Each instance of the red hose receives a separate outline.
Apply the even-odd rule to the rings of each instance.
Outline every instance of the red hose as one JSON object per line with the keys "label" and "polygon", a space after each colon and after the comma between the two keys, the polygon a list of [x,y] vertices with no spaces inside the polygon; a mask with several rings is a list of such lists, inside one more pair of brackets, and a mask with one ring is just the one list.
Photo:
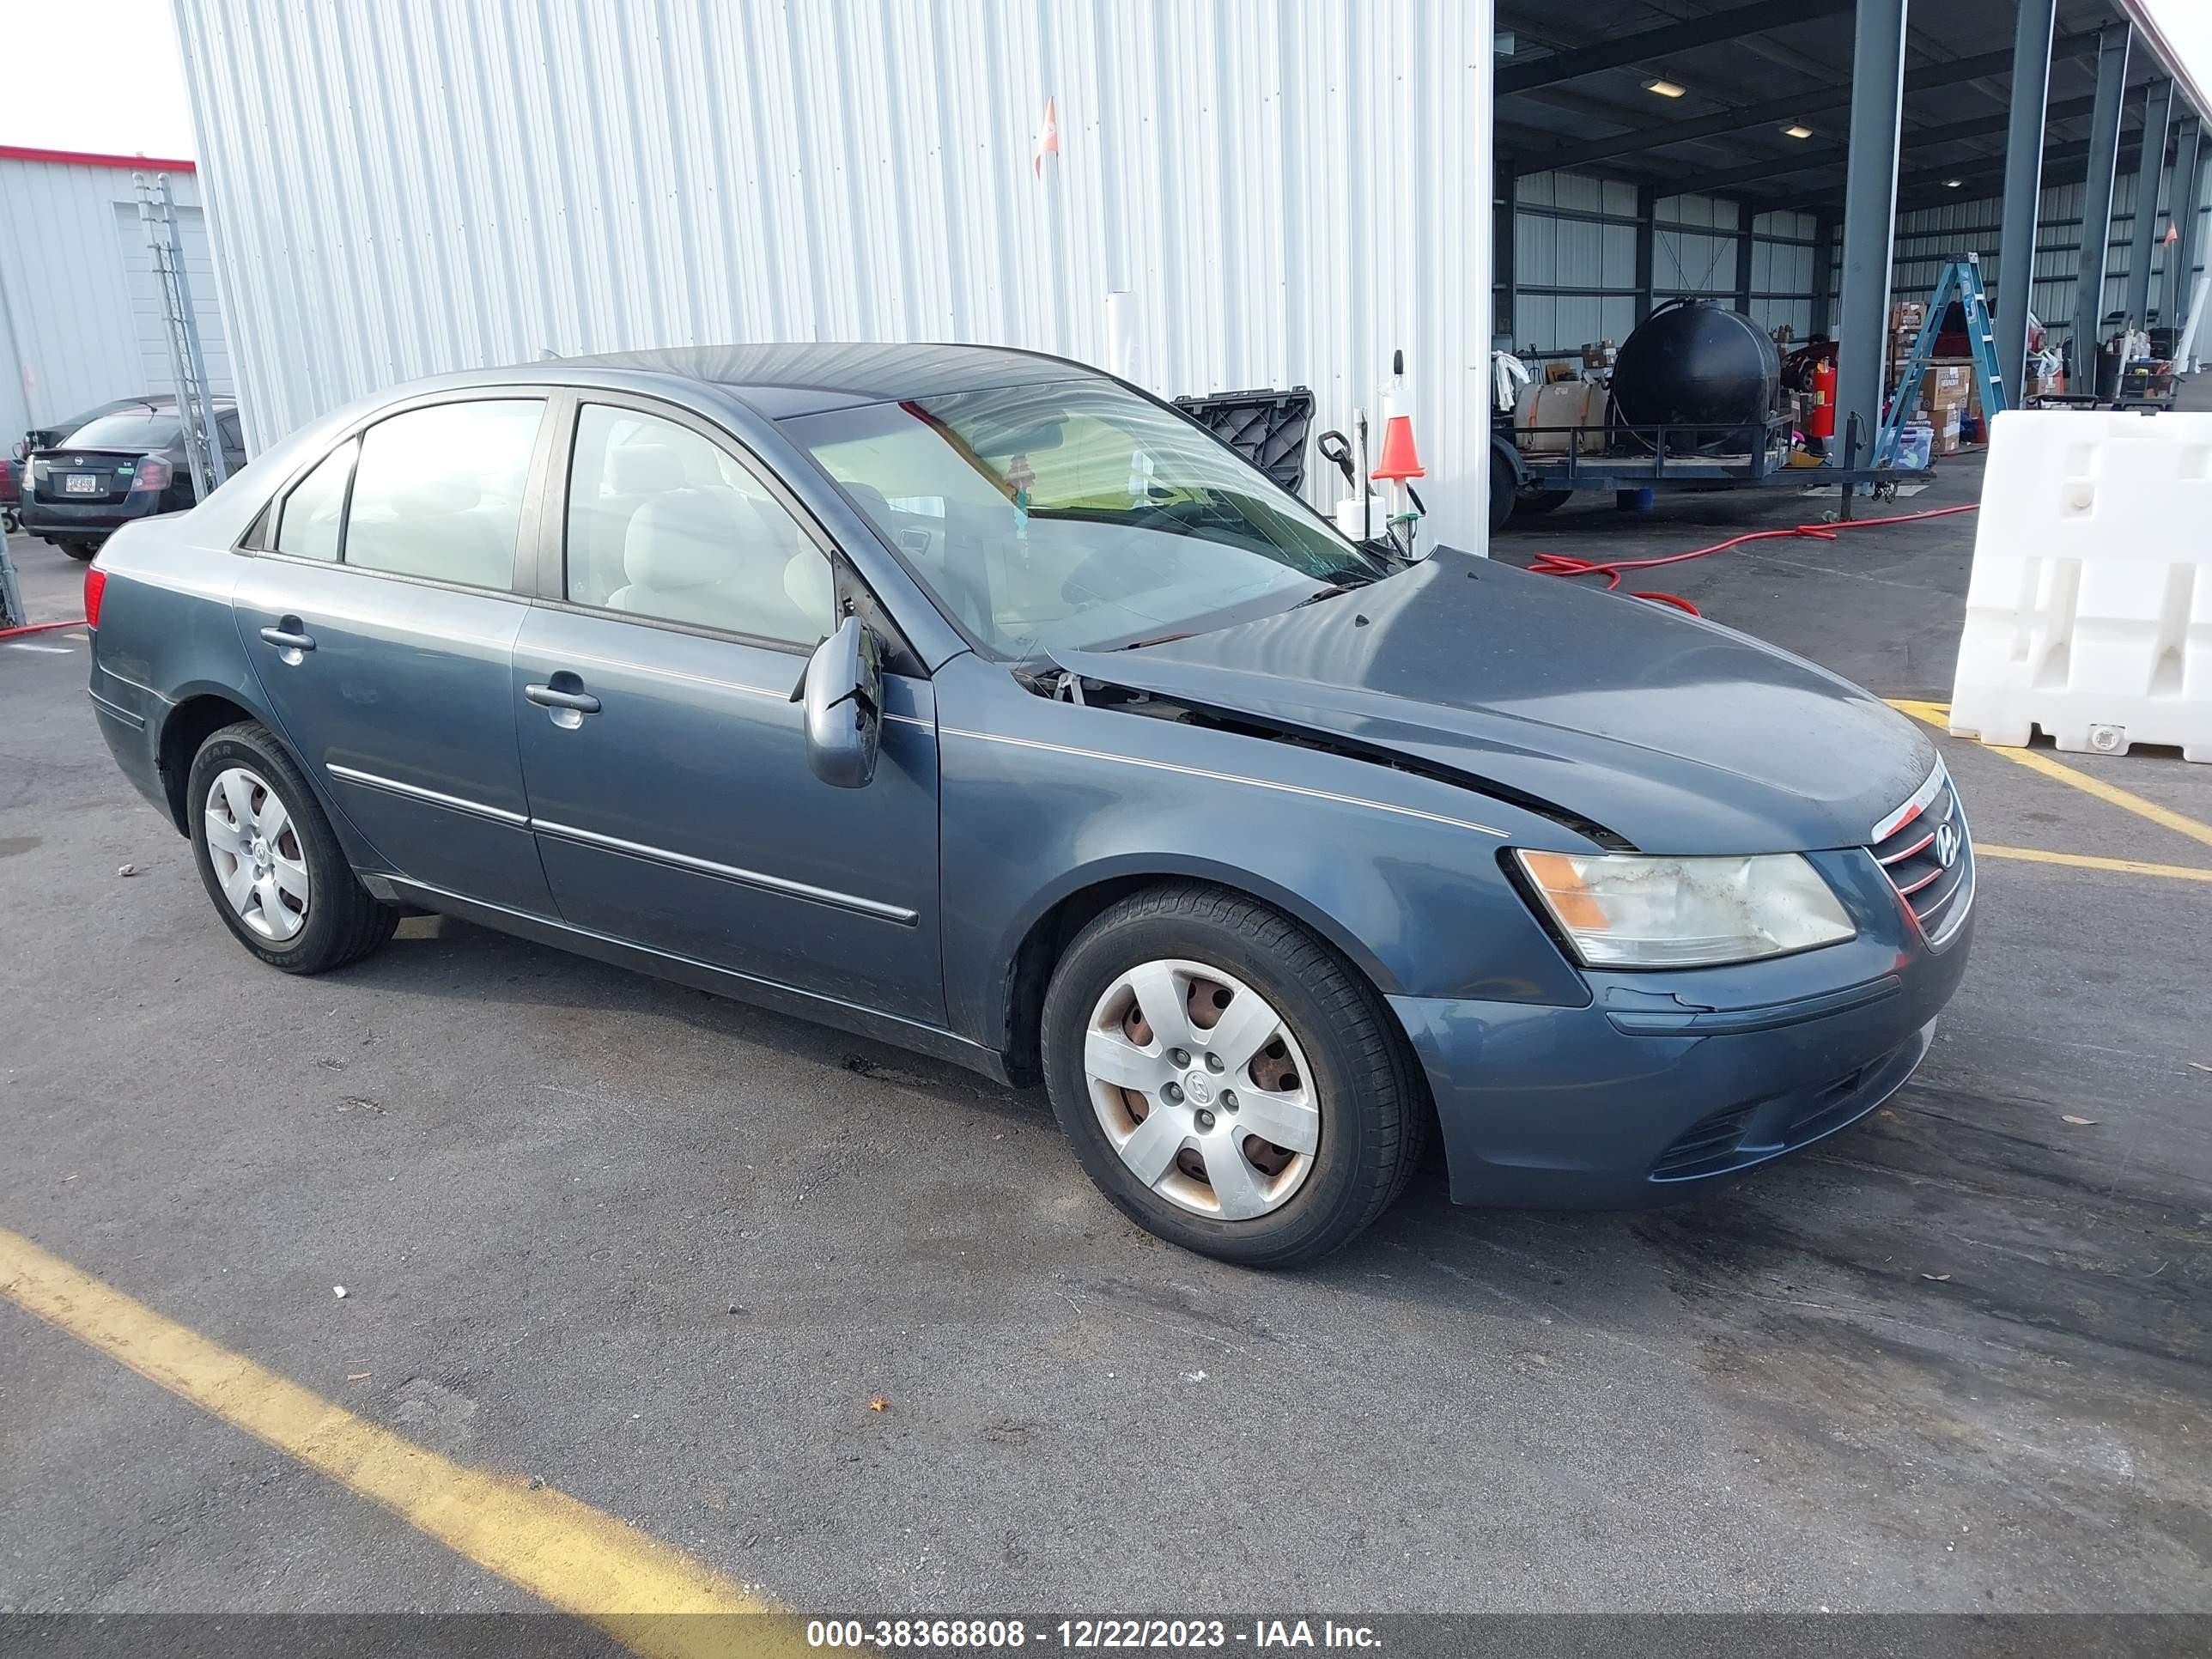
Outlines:
{"label": "red hose", "polygon": [[24,635],[86,626],[86,618],[81,618],[25,625],[0,629],[0,641]]}
{"label": "red hose", "polygon": [[[1619,588],[1623,572],[1680,562],[1717,554],[1746,544],[1769,539],[1790,538],[1834,539],[1837,532],[1870,526],[1902,524],[1977,511],[1978,502],[1897,515],[1817,525],[1810,524],[1748,532],[1690,551],[1644,559],[1590,562],[1559,553],[1540,554],[1528,567],[1532,571],[1565,577],[1604,574],[1607,590]],[[1674,606],[1694,616],[1701,614],[1693,605],[1678,596],[1659,592],[1634,592],[1634,597]]]}

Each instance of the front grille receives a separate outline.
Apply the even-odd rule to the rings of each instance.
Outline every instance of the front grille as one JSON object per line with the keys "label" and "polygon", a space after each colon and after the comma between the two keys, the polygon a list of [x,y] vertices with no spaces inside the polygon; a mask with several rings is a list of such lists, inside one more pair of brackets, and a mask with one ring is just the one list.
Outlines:
{"label": "front grille", "polygon": [[1963,921],[1972,901],[1973,860],[1966,822],[1950,778],[1940,761],[1929,778],[1914,797],[1876,826],[1869,847],[1934,945],[1945,944]]}
{"label": "front grille", "polygon": [[1755,1107],[1747,1105],[1715,1115],[1696,1123],[1671,1143],[1655,1162],[1650,1173],[1652,1179],[1678,1178],[1703,1171],[1705,1166],[1729,1160],[1741,1142]]}

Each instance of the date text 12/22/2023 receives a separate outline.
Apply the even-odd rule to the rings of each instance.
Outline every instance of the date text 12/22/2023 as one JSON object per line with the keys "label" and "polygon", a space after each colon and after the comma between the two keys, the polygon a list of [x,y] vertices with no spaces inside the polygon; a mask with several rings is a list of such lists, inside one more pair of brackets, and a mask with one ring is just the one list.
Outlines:
{"label": "date text 12/22/2023", "polygon": [[1309,1649],[1373,1650],[1382,1645],[1378,1633],[1370,1626],[1337,1622],[1331,1619],[1255,1619],[1246,1625],[1219,1619],[1109,1618],[1071,1619],[1034,1626],[1022,1619],[896,1619],[809,1620],[805,1632],[809,1646],[823,1650],[930,1650],[975,1654],[1014,1651],[1032,1646],[1063,1651],[1172,1651],[1241,1647],[1256,1650]]}

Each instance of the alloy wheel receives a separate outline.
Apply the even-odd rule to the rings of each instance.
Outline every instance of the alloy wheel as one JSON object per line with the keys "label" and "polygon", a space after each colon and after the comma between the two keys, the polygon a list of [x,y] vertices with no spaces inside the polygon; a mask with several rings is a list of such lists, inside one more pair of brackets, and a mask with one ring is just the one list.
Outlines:
{"label": "alloy wheel", "polygon": [[235,766],[221,771],[210,784],[204,807],[204,834],[211,864],[225,898],[239,918],[258,935],[278,945],[292,940],[305,925],[311,900],[311,881],[298,831],[282,800],[264,779],[248,769]]}
{"label": "alloy wheel", "polygon": [[1085,1030],[1084,1066],[1092,1106],[1118,1156],[1144,1186],[1169,1202],[1210,1218],[1250,1220],[1281,1208],[1304,1184],[1319,1147],[1322,1115],[1312,1072],[1289,1025],[1258,992],[1218,969],[1186,959],[1146,962],[1117,977],[1097,1000]]}

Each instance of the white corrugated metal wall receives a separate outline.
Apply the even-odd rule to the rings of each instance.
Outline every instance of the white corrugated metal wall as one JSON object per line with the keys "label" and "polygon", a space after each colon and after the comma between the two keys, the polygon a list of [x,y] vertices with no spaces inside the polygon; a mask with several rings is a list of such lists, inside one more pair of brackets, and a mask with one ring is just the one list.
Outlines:
{"label": "white corrugated metal wall", "polygon": [[[1899,221],[1893,283],[1896,298],[1923,297],[1931,292],[1946,259],[1963,248],[1978,252],[1985,278],[1993,286],[2002,279],[2002,263],[1996,251],[2002,202],[1989,198],[1907,211]],[[2032,309],[2055,339],[2070,337],[2074,319],[2085,186],[2075,183],[2045,188],[2042,195]],[[2121,173],[2115,181],[2103,311],[2108,313],[2126,309],[2139,182],[2136,173]],[[2167,294],[2167,274],[2177,250],[2154,241],[2150,307],[2178,327],[2177,301]],[[2208,176],[2198,211],[2199,273],[2212,240],[2212,176]],[[2172,167],[2166,167],[2160,175],[2160,220],[2154,236],[2162,236],[2172,203]]]}
{"label": "white corrugated metal wall", "polygon": [[[90,406],[125,397],[173,391],[148,248],[140,228],[131,167],[83,159],[48,160],[0,151],[0,452],[9,448],[27,427],[59,422]],[[232,389],[221,313],[194,173],[179,170],[171,175],[211,386],[227,395]]]}
{"label": "white corrugated metal wall", "polygon": [[1514,221],[1515,307],[1510,337],[1515,346],[1563,353],[1602,339],[1624,341],[1635,325],[1637,189],[1632,184],[1570,172],[1523,175],[1516,185],[1519,206]]}
{"label": "white corrugated metal wall", "polygon": [[[1306,383],[1327,426],[1376,404],[1393,347],[1406,348],[1438,527],[1476,541],[1486,478],[1492,9],[1488,0],[496,0],[453,7],[426,0],[175,0],[251,441],[258,443],[356,394],[434,370],[654,344],[775,339],[945,339],[1012,343],[1103,362],[1106,291],[1133,291],[1146,382],[1172,394]],[[1031,150],[1048,97],[1055,100],[1061,149],[1036,176]]]}
{"label": "white corrugated metal wall", "polygon": [[[1623,341],[1636,325],[1636,185],[1572,171],[1527,174],[1516,179],[1514,223],[1514,314],[1508,335],[1513,348],[1534,356],[1570,356],[1588,342]],[[1737,296],[1740,205],[1731,199],[1692,195],[1662,198],[1654,204],[1653,299],[1695,295],[1733,306]],[[1753,217],[1750,315],[1768,331],[1787,324],[1801,339],[1809,332],[1813,319],[1814,218],[1809,214],[1763,212]]]}

